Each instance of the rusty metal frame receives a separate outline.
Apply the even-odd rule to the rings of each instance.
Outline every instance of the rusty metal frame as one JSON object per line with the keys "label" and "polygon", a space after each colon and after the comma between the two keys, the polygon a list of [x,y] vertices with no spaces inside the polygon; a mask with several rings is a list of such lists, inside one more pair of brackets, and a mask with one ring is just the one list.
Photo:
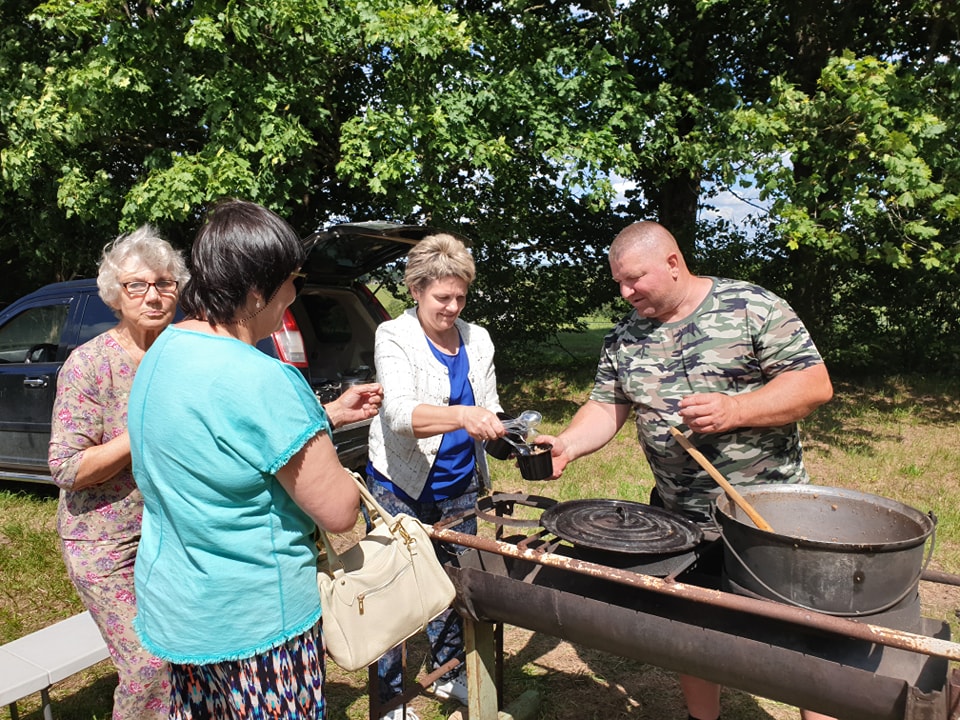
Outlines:
{"label": "rusty metal frame", "polygon": [[[434,540],[460,545],[484,553],[531,563],[531,569],[524,570],[522,583],[533,584],[542,568],[552,568],[647,591],[682,601],[771,620],[889,648],[894,652],[913,653],[939,659],[935,663],[960,660],[960,644],[948,641],[949,631],[942,623],[943,632],[933,633],[934,621],[923,621],[923,634],[873,624],[856,619],[827,615],[777,602],[738,595],[678,581],[675,576],[661,578],[566,556],[558,553],[558,543],[550,541],[542,530],[520,539],[503,540],[504,527],[541,527],[535,520],[516,520],[511,517],[514,503],[543,508],[556,501],[536,496],[496,494],[485,500],[487,504],[429,529]],[[906,720],[960,720],[960,671],[954,670],[940,689],[927,692],[906,682],[904,696],[894,704],[895,711],[882,705],[885,716]],[[496,539],[491,539],[459,533],[448,529],[472,514],[496,524]],[[502,708],[502,624],[512,620],[502,616],[493,627],[499,640],[495,656],[497,703]],[[469,586],[491,582],[480,578],[468,570],[460,579]],[[470,597],[459,597],[464,588],[455,576],[458,587],[458,601],[470,616]],[[724,642],[739,647],[739,638],[727,636]],[[947,583],[960,584],[960,577],[949,575]],[[940,683],[931,684],[917,681],[920,686],[940,688]],[[924,576],[925,580],[937,582],[941,579]],[[946,670],[932,671],[935,678]],[[842,684],[833,686],[836,693],[842,689]],[[479,621],[475,614],[467,622]],[[743,650],[747,651],[750,641],[745,641]],[[536,629],[534,618],[528,627]],[[518,579],[503,578],[513,584]],[[499,576],[493,575],[494,585]],[[471,595],[468,587],[464,595]]]}
{"label": "rusty metal frame", "polygon": [[826,615],[776,602],[756,599],[651,576],[543,551],[538,548],[524,547],[499,540],[489,539],[435,527],[428,529],[433,539],[594,577],[663,594],[676,596],[710,605],[744,612],[844,635],[852,638],[956,661],[960,661],[960,644],[953,642],[840,617]]}

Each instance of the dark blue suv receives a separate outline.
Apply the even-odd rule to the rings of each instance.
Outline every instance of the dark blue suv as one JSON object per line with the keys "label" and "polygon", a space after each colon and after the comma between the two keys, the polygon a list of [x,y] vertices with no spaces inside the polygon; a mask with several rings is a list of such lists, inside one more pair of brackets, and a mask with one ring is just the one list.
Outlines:
{"label": "dark blue suv", "polygon": [[[309,236],[313,248],[303,269],[307,275],[304,289],[286,313],[282,329],[258,345],[262,351],[298,367],[311,384],[322,403],[334,399],[347,384],[376,378],[373,358],[375,327],[390,316],[362,281],[371,272],[399,258],[423,237],[440,231],[434,228],[379,222],[340,224]],[[0,480],[51,483],[46,459],[57,374],[72,349],[117,324],[116,316],[100,300],[94,278],[50,284],[18,300],[0,311]],[[366,463],[368,421],[338,428],[333,437],[342,465],[360,471]]]}

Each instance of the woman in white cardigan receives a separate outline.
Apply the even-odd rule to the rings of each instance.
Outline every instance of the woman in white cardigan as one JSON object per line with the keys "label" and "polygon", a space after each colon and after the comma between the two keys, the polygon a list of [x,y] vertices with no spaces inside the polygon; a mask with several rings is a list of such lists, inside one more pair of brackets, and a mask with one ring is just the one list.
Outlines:
{"label": "woman in white cardigan", "polygon": [[[506,434],[497,414],[502,411],[496,387],[493,345],[486,330],[458,319],[475,274],[474,261],[463,243],[448,234],[439,234],[425,238],[409,252],[404,280],[417,305],[400,316],[379,326],[375,338],[375,365],[384,396],[381,411],[370,427],[367,485],[388,512],[405,512],[431,524],[475,507],[479,486],[490,486],[482,442]],[[462,620],[450,609],[427,626],[435,668],[463,655]],[[387,653],[378,663],[380,704],[387,703],[402,691],[402,661],[400,648]],[[431,688],[436,697],[467,703],[465,675],[461,664],[437,680]],[[418,720],[412,710],[399,707],[381,716],[388,720]],[[452,528],[461,532],[476,534],[475,516]],[[441,560],[457,548],[442,544],[438,549]]]}

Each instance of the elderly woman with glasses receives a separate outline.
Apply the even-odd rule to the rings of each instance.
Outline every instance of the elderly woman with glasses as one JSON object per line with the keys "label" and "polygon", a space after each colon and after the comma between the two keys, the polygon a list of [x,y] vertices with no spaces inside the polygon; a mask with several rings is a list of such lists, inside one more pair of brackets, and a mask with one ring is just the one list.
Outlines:
{"label": "elderly woman with glasses", "polygon": [[68,574],[103,635],[120,677],[114,693],[113,720],[167,718],[170,690],[164,663],[144,650],[131,626],[136,612],[133,571],[140,533],[142,497],[133,479],[127,421],[127,402],[134,376],[144,354],[175,317],[179,289],[189,276],[181,255],[147,225],[108,244],[102,256],[97,279],[100,297],[118,315],[117,325],[75,349],[66,360],[58,378],[48,459],[53,479],[61,489],[56,521]]}
{"label": "elderly woman with glasses", "polygon": [[341,467],[330,433],[333,423],[298,370],[256,350],[256,343],[280,328],[284,312],[296,296],[306,252],[291,227],[274,213],[249,201],[231,200],[213,206],[192,247],[191,277],[180,300],[187,319],[167,330],[146,355],[131,391],[129,423],[134,471],[145,500],[142,535],[135,571],[138,614],[134,625],[145,647],[170,663],[172,689],[171,718],[323,718],[325,670],[317,573],[316,525],[335,533],[352,529],[359,513],[359,491],[350,474]]}

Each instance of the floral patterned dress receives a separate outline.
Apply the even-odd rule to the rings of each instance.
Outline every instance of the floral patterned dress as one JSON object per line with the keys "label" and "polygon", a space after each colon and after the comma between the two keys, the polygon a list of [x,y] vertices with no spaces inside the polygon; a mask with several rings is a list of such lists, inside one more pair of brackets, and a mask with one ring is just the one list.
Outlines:
{"label": "floral patterned dress", "polygon": [[128,398],[137,365],[109,331],[73,350],[59,374],[48,459],[54,481],[61,488],[57,521],[67,571],[82,600],[96,622],[108,646],[120,678],[114,694],[113,720],[169,717],[170,685],[166,664],[144,651],[131,625],[137,609],[134,591],[134,562],[139,541],[143,501],[129,467],[103,483],[80,489],[73,488],[85,449],[104,443],[126,432]]}

